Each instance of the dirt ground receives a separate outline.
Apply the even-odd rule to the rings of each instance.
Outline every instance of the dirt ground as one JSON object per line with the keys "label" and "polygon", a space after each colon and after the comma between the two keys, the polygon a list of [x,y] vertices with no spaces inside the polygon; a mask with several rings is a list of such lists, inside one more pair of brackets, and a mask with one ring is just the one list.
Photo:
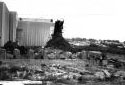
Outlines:
{"label": "dirt ground", "polygon": [[[25,66],[31,69],[36,69],[34,70],[39,69],[41,68],[41,64],[51,65],[54,64],[60,64],[62,66],[67,65],[68,67],[68,65],[75,68],[79,69],[79,71],[85,70],[85,68],[86,62],[83,60],[78,60],[80,59],[74,60],[42,60],[38,59],[40,60],[30,59],[9,59],[5,60],[1,60],[5,63],[7,63],[11,65],[21,66]],[[93,81],[85,83],[78,83],[72,80],[66,80],[65,82],[67,83],[63,83],[63,80],[62,83],[55,83],[53,82],[50,84],[49,85],[125,85],[125,81],[122,81],[122,82],[118,80],[111,82],[107,81],[109,82],[103,81],[97,82]],[[94,67],[90,68],[93,69],[94,69]],[[47,85],[49,84],[45,84]]]}
{"label": "dirt ground", "polygon": [[[34,59],[7,59],[5,60],[1,60],[4,62],[14,65],[21,66],[19,65],[23,66],[27,66],[27,67],[32,69],[36,69],[39,68],[37,69],[41,68],[41,64],[51,65],[52,64],[60,64],[62,66],[66,65],[70,65],[74,67],[78,67],[79,68],[80,66],[81,70],[83,67],[84,69],[85,63],[83,60],[53,60],[43,59],[45,60],[41,59],[36,59],[38,60]],[[82,65],[82,68],[81,67]]]}

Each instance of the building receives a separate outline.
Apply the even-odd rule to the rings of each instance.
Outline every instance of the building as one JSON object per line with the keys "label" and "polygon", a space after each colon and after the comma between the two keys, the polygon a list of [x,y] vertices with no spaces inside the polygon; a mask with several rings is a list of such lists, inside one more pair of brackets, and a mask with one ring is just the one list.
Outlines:
{"label": "building", "polygon": [[0,2],[0,46],[4,46],[4,45],[8,40],[9,42],[9,11],[5,3],[4,2]]}
{"label": "building", "polygon": [[9,17],[9,40],[13,42],[17,41],[16,40],[16,31],[18,23],[18,21],[17,12],[11,11],[10,10]]}
{"label": "building", "polygon": [[23,46],[45,46],[47,41],[51,38],[51,35],[54,31],[54,24],[52,19],[42,19],[26,18],[22,18],[18,19],[17,14],[17,13],[13,11],[9,11],[5,3],[4,2],[0,2],[0,46],[4,46],[4,44],[8,41],[13,41],[11,42],[19,41],[19,44]]}
{"label": "building", "polygon": [[45,46],[47,41],[51,38],[51,34],[53,33],[54,29],[54,24],[51,19],[41,19],[25,18],[20,18],[18,22],[17,33],[17,41],[19,41],[19,44],[23,46]]}

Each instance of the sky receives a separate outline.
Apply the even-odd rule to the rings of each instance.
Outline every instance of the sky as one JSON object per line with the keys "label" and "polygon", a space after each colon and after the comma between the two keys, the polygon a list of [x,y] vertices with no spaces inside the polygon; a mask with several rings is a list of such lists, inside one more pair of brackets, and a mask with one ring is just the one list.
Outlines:
{"label": "sky", "polygon": [[55,19],[53,20],[62,19],[60,20],[64,19],[64,23],[63,36],[66,38],[73,38],[77,37],[90,39],[89,38],[97,39],[101,39],[101,40],[105,39],[116,40],[125,41],[125,30],[124,32],[125,26],[125,0],[0,0],[1,1],[5,2],[7,6],[10,11],[17,11],[18,15],[18,17],[31,18],[38,18]]}

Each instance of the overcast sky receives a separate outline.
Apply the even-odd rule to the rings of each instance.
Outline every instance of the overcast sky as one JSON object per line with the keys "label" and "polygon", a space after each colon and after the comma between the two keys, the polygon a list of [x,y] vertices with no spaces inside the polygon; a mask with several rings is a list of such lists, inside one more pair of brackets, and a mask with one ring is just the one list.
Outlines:
{"label": "overcast sky", "polygon": [[65,38],[79,37],[84,38],[104,39],[107,39],[125,41],[125,30],[124,32],[125,26],[125,0],[0,0],[5,2],[7,6],[10,11],[17,11],[19,17],[23,17],[40,18],[58,19],[64,19],[64,32],[63,34]]}

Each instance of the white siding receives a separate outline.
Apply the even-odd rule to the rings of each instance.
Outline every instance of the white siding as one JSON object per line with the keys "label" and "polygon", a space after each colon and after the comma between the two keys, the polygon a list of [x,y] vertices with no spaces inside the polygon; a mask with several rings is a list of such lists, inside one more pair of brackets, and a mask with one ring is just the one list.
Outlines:
{"label": "white siding", "polygon": [[2,39],[1,41],[2,37],[2,16],[3,8],[3,4],[4,3],[0,2],[0,45],[1,47]]}
{"label": "white siding", "polygon": [[43,22],[29,21],[19,21],[18,24],[18,29],[22,29],[22,34],[20,33],[21,34],[16,37],[21,36],[21,39],[19,41],[21,42],[18,42],[22,45],[27,46],[45,46],[46,42],[49,40],[50,36],[50,30],[51,26],[54,26],[53,23],[47,22]]}
{"label": "white siding", "polygon": [[10,12],[9,17],[10,20],[9,21],[10,32],[9,37],[11,41],[15,42],[16,40],[16,34],[17,22],[17,13],[15,12]]}
{"label": "white siding", "polygon": [[5,6],[7,5],[2,2],[0,2],[0,6],[1,4],[0,9],[0,25],[1,23],[0,28],[0,29],[1,34],[0,32],[1,36],[0,46],[4,46],[4,45],[8,40],[9,42],[9,11],[7,7]]}

